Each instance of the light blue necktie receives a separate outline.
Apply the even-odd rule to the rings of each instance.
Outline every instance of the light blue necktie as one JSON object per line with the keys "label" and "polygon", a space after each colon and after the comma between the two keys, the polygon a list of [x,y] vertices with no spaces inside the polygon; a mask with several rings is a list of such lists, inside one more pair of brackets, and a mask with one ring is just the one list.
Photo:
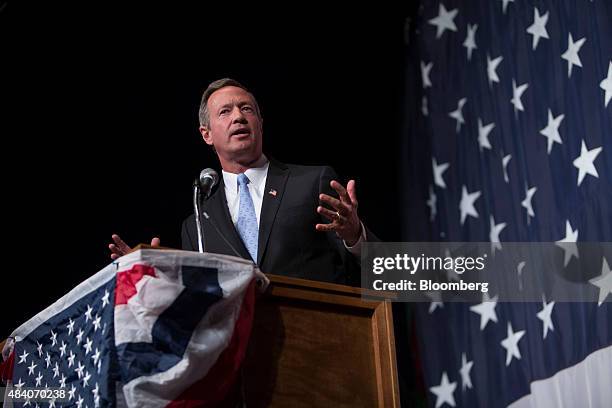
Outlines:
{"label": "light blue necktie", "polygon": [[257,262],[258,240],[258,225],[254,205],[249,190],[248,184],[250,181],[244,173],[239,174],[237,179],[239,187],[239,195],[240,199],[239,206],[238,218],[236,227],[242,240],[246,247],[254,262]]}

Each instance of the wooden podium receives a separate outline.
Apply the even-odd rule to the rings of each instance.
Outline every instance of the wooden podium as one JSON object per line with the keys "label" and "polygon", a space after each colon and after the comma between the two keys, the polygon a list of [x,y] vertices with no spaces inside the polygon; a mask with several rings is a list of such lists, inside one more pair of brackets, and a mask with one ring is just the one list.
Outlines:
{"label": "wooden podium", "polygon": [[244,368],[243,380],[247,407],[400,407],[391,303],[383,301],[366,301],[361,299],[362,289],[273,275],[267,275],[272,282],[266,293],[259,297],[255,310],[255,320]]}

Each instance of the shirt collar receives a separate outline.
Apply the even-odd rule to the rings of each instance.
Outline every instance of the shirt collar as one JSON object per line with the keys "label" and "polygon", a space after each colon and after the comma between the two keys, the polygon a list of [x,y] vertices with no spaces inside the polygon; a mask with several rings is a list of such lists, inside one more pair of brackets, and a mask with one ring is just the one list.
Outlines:
{"label": "shirt collar", "polygon": [[[269,166],[269,161],[264,154],[265,163],[261,166],[247,169],[245,173],[249,180],[249,184],[253,186],[258,189],[260,189],[262,184],[266,177]],[[222,169],[222,174],[224,182],[226,188],[230,188],[234,191],[238,192],[238,187],[237,180],[238,174],[227,172]]]}

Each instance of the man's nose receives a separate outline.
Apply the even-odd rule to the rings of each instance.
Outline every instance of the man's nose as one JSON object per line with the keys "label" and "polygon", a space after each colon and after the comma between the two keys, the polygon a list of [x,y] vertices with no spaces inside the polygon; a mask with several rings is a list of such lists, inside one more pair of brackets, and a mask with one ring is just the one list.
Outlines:
{"label": "man's nose", "polygon": [[244,115],[242,111],[239,107],[235,107],[232,112],[232,123],[243,123],[241,124],[247,123],[246,117]]}

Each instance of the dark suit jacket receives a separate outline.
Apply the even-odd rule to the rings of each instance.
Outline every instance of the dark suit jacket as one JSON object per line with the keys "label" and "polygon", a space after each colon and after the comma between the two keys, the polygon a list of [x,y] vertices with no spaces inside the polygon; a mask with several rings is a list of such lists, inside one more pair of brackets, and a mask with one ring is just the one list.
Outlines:
{"label": "dark suit jacket", "polygon": [[[338,179],[332,167],[291,165],[270,160],[260,217],[258,252],[257,263],[263,272],[267,273],[346,284],[358,285],[360,276],[359,261],[356,257],[346,250],[343,243],[334,232],[320,232],[315,230],[315,225],[326,221],[316,211],[319,201],[318,197],[321,192],[338,197],[329,184],[332,179]],[[222,176],[218,186],[202,206],[202,211],[210,215],[210,220],[202,216],[206,252],[236,255],[230,247],[218,233],[222,233],[230,244],[246,259],[251,258],[232,222],[224,191]],[[191,215],[182,224],[182,249],[198,251],[198,244],[195,216]],[[276,190],[276,196],[269,193]],[[211,223],[217,226],[218,232]]]}

